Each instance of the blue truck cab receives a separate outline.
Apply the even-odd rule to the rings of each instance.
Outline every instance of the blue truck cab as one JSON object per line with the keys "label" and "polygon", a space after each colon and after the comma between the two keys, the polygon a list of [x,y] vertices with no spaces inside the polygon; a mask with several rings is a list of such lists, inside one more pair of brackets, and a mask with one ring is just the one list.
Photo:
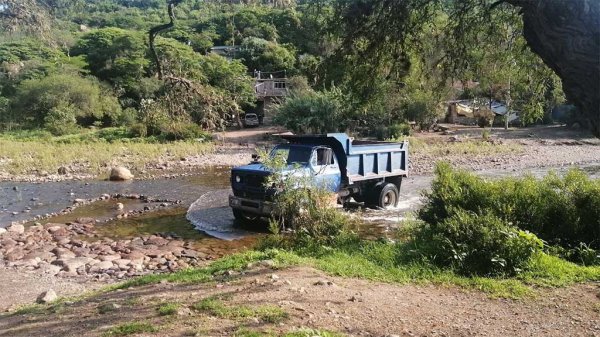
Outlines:
{"label": "blue truck cab", "polygon": [[[325,135],[281,136],[288,142],[277,146],[271,151],[270,156],[282,155],[287,161],[289,173],[300,174],[313,180],[314,185],[337,194],[339,201],[343,203],[352,198],[356,201],[363,202],[369,206],[384,208],[396,207],[398,201],[402,178],[408,176],[408,142],[355,141],[343,133],[331,133]],[[233,168],[231,172],[231,183],[233,194],[229,198],[229,204],[237,220],[250,221],[265,216],[271,215],[274,210],[273,198],[277,189],[266,186],[267,177],[273,173],[259,162],[256,161],[248,165]]]}

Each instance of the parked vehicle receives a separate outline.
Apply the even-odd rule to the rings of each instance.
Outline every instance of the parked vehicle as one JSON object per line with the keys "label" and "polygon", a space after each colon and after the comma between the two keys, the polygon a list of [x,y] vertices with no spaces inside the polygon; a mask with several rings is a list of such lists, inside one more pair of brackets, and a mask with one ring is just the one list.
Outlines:
{"label": "parked vehicle", "polygon": [[252,127],[259,126],[260,122],[258,117],[257,114],[253,113],[246,113],[244,119],[244,126],[247,127]]}
{"label": "parked vehicle", "polygon": [[[333,133],[325,135],[281,136],[289,143],[277,145],[271,152],[269,156],[284,155],[287,159],[288,167],[282,173],[293,170],[312,178],[315,185],[337,194],[340,201],[345,202],[352,198],[357,201],[374,207],[388,208],[397,206],[402,178],[408,176],[408,143],[365,141],[352,140],[344,133]],[[233,168],[231,172],[231,182],[233,193],[229,198],[229,204],[236,218],[243,221],[271,215],[274,209],[273,197],[278,191],[274,188],[265,185],[267,177],[273,172],[257,160],[249,165]]]}

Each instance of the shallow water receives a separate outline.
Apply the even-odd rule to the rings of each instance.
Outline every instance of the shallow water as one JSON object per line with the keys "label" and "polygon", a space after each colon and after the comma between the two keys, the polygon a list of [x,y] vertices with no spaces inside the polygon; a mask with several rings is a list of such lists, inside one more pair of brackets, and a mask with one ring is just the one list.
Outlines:
{"label": "shallow water", "polygon": [[[57,212],[73,204],[73,200],[78,198],[85,199],[96,198],[103,194],[139,194],[162,199],[172,199],[181,200],[183,205],[189,206],[200,196],[209,191],[216,189],[228,188],[230,167],[209,167],[198,170],[197,175],[167,179],[145,180],[137,180],[122,182],[101,181],[97,180],[36,183],[0,182],[0,227],[5,227],[14,221],[20,221],[30,219],[37,215],[45,215],[53,212]],[[90,210],[95,215],[100,215],[94,210]]]}
{"label": "shallow water", "polygon": [[[52,183],[0,183],[0,227],[4,227],[14,221],[29,219],[35,216],[58,211],[71,205],[73,200],[77,198],[89,199],[105,194],[140,194],[163,199],[177,199],[182,201],[181,207],[170,208],[150,212],[143,215],[117,220],[97,226],[102,235],[117,238],[122,238],[159,233],[172,233],[184,238],[193,240],[200,246],[216,254],[228,249],[235,250],[250,246],[266,231],[267,225],[263,221],[252,228],[241,228],[235,221],[228,205],[229,185],[229,167],[214,167],[199,170],[195,176],[180,177],[171,179],[137,180],[126,182],[92,181],[72,181]],[[397,229],[401,221],[412,216],[411,214],[420,207],[422,191],[429,189],[433,178],[429,176],[416,176],[403,179],[398,207],[388,210],[379,210],[367,209],[355,203],[350,212],[364,220],[365,224],[358,231],[366,237],[391,237]],[[137,200],[121,199],[98,202],[77,208],[73,213],[51,218],[42,222],[69,222],[81,217],[92,217],[101,221],[117,216],[115,205],[118,201],[125,205],[125,211],[142,209],[149,204]],[[563,174],[569,167],[536,169],[524,171],[491,170],[479,173],[483,176],[491,178],[529,173],[535,176],[542,176],[553,170]],[[581,167],[594,178],[600,178],[600,166]]]}

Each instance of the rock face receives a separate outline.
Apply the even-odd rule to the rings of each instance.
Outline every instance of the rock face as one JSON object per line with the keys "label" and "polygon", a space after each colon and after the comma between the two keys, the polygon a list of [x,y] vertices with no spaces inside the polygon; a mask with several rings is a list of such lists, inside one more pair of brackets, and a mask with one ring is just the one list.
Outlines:
{"label": "rock face", "polygon": [[124,181],[133,179],[134,177],[130,170],[124,167],[115,167],[111,169],[109,180],[114,181]]}
{"label": "rock face", "polygon": [[51,289],[39,295],[37,299],[37,303],[43,304],[52,302],[56,300],[57,299],[57,295],[54,290]]}

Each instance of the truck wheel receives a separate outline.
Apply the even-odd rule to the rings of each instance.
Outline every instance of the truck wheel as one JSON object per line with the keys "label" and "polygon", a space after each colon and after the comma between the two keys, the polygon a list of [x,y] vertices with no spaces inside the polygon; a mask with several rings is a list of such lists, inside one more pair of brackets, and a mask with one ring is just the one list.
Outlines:
{"label": "truck wheel", "polygon": [[375,192],[376,199],[374,204],[379,207],[385,209],[396,207],[398,203],[399,197],[399,193],[397,188],[393,183],[389,183],[378,189],[377,188]]}
{"label": "truck wheel", "polygon": [[249,224],[254,222],[259,219],[259,216],[255,214],[236,209],[232,210],[234,216],[236,220],[243,224]]}

